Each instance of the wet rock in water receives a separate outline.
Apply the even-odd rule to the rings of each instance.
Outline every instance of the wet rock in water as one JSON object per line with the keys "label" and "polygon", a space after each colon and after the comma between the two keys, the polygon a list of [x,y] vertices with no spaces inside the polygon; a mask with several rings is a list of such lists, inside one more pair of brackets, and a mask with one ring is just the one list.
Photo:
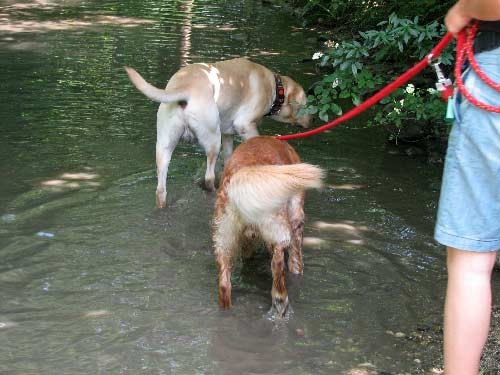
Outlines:
{"label": "wet rock in water", "polygon": [[432,375],[440,375],[444,374],[444,370],[439,368],[433,368],[430,373]]}
{"label": "wet rock in water", "polygon": [[424,155],[425,153],[423,149],[419,147],[413,146],[411,146],[405,149],[405,154],[411,157],[414,157]]}
{"label": "wet rock in water", "polygon": [[398,332],[394,333],[393,331],[389,330],[388,331],[387,329],[386,334],[393,336],[397,338],[405,338],[406,336],[406,334],[402,332]]}
{"label": "wet rock in water", "polygon": [[305,337],[305,331],[303,329],[299,328],[297,328],[296,331],[297,336],[301,337]]}
{"label": "wet rock in water", "polygon": [[434,151],[430,151],[427,158],[427,162],[430,164],[442,164],[443,162],[443,157],[442,153]]}
{"label": "wet rock in water", "polygon": [[362,367],[356,367],[349,370],[344,374],[347,375],[377,375],[379,374],[376,370],[372,368]]}

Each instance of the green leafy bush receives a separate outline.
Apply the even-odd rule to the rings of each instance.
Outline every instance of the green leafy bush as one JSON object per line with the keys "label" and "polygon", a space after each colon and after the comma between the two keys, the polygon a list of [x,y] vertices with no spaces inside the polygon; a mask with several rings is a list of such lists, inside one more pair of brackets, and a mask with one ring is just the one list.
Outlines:
{"label": "green leafy bush", "polygon": [[[360,32],[358,39],[346,41],[329,41],[325,43],[325,50],[314,54],[313,59],[319,61],[319,66],[324,73],[322,79],[314,85],[313,91],[308,97],[308,105],[304,112],[318,115],[321,120],[326,121],[343,113],[343,106],[358,105],[369,95],[377,91],[404,72],[427,54],[446,31],[443,25],[433,21],[426,25],[420,25],[418,16],[411,20],[400,18],[395,14],[391,14],[387,20],[378,24],[379,29]],[[409,121],[440,127],[444,122],[445,104],[434,91],[426,89],[434,86],[436,76],[431,72],[430,78],[420,77],[415,81],[418,87],[397,90],[385,101],[376,107],[371,125],[395,125],[399,130]],[[453,55],[448,51],[444,51],[441,56],[444,65],[451,65]]]}
{"label": "green leafy bush", "polygon": [[302,0],[280,0],[286,2],[300,8],[300,14],[307,23],[320,23],[334,27],[356,32],[357,30],[374,28],[379,22],[386,19],[389,14],[394,13],[403,18],[412,18],[417,15],[422,19],[424,23],[429,23],[434,20],[442,18],[446,12],[455,2],[455,0],[448,0],[437,2],[434,0],[418,0],[410,1],[388,0]]}

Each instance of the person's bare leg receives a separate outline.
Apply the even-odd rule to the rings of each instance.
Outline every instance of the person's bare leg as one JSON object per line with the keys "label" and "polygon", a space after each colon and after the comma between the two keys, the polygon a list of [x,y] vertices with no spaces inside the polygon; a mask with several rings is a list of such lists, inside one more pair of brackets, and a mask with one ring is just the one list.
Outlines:
{"label": "person's bare leg", "polygon": [[490,325],[491,307],[491,275],[496,257],[496,252],[481,253],[461,250],[448,247],[448,282],[445,306],[444,329],[444,365],[445,375],[477,375],[482,351],[487,339]]}

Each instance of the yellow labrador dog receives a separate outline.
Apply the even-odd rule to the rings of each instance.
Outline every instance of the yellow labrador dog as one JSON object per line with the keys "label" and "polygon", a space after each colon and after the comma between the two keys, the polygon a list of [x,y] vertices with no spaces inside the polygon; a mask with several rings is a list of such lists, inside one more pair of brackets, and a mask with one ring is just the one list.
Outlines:
{"label": "yellow labrador dog", "polygon": [[306,102],[306,96],[302,87],[289,77],[276,75],[267,68],[243,58],[239,58],[210,64],[206,63],[198,63],[186,66],[173,75],[164,90],[154,87],[143,79],[140,74],[130,67],[125,68],[130,79],[137,89],[151,99],[161,103],[157,115],[157,133],[156,156],[158,183],[156,193],[156,205],[161,208],[166,206],[166,179],[171,156],[181,137],[188,138],[195,137],[204,149],[207,156],[207,165],[204,182],[206,190],[214,190],[215,164],[222,145],[224,160],[228,159],[233,150],[233,135],[237,134],[245,140],[258,135],[257,124],[266,114],[278,121],[307,127],[310,122],[310,115],[298,116],[298,111]]}

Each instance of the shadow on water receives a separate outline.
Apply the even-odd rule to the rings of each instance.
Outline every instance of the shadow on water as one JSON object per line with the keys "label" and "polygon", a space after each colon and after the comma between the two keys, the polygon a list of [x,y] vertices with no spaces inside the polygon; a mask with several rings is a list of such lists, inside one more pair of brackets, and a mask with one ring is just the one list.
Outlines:
{"label": "shadow on water", "polygon": [[[212,252],[210,225],[214,196],[198,188],[204,173],[204,154],[197,146],[181,145],[176,149],[170,168],[166,211],[154,209],[156,179],[154,158],[156,105],[142,96],[128,81],[122,66],[134,66],[153,84],[163,86],[171,74],[187,63],[247,56],[306,85],[314,83],[314,66],[301,62],[316,50],[314,31],[304,29],[282,9],[252,1],[91,1],[7,0],[0,7],[0,106],[2,117],[0,161],[0,373],[11,374],[342,374],[419,374],[440,366],[440,324],[445,276],[443,251],[431,240],[440,169],[386,151],[385,137],[377,130],[342,127],[318,137],[293,142],[302,159],[327,169],[327,187],[307,195],[304,250],[305,275],[289,288],[293,312],[286,323],[278,324],[268,319],[271,279],[265,255],[234,272],[233,310],[221,313],[217,306],[216,271]],[[263,134],[285,133],[293,130],[265,119],[260,129]]]}

